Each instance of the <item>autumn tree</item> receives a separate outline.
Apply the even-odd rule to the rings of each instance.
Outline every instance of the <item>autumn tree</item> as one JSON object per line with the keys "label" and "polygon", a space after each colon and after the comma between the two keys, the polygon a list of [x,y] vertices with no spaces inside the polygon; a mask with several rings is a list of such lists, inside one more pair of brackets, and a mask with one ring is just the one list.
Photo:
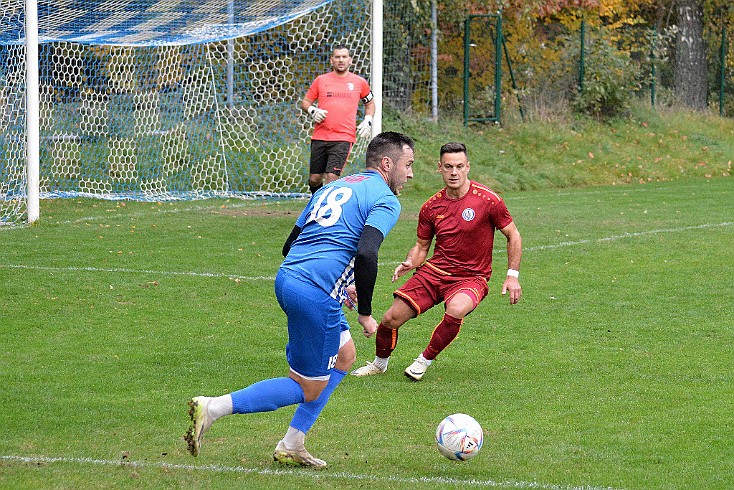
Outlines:
{"label": "autumn tree", "polygon": [[708,85],[706,51],[703,35],[703,2],[699,0],[677,0],[676,8],[678,31],[676,42],[674,76],[674,92],[678,100],[688,107],[698,110],[702,110],[707,108]]}

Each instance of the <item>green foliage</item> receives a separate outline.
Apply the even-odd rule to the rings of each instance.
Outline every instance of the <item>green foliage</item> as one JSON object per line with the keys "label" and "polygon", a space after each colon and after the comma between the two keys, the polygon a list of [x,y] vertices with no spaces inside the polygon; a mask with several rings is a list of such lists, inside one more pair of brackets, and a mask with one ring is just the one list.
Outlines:
{"label": "green foliage", "polygon": [[734,150],[734,120],[684,111],[652,110],[644,104],[632,103],[629,117],[602,121],[592,118],[579,118],[568,121],[535,121],[499,126],[475,124],[465,128],[460,119],[445,119],[437,126],[433,123],[391,113],[385,114],[384,129],[403,131],[416,139],[417,170],[414,179],[408,183],[407,188],[426,191],[437,188],[438,182],[435,172],[440,146],[449,141],[462,141],[468,145],[472,165],[471,176],[501,191],[599,185],[668,181],[692,177],[727,177],[731,175]]}
{"label": "green foliage", "polygon": [[[530,118],[564,118],[570,102],[578,112],[604,117],[626,112],[625,106],[640,86],[647,88],[651,82],[651,52],[655,55],[656,91],[662,95],[671,89],[673,83],[674,61],[669,55],[675,31],[674,16],[668,15],[671,3],[652,0],[556,0],[552,1],[528,0],[493,1],[488,2],[451,0],[439,3],[438,88],[440,115],[459,114],[463,106],[463,22],[467,15],[502,12],[504,32],[518,90],[511,88],[507,63],[503,60],[503,90],[506,98],[521,97]],[[729,48],[724,61],[726,68],[725,113],[731,116],[734,97],[734,48],[734,7],[730,0],[702,0],[705,26],[704,33],[709,69],[709,99],[718,106],[721,27],[728,31]],[[589,91],[579,97],[576,88],[578,81],[578,58],[571,62],[574,46],[578,44],[580,24],[583,18],[592,29],[603,29],[607,40],[588,44]],[[410,2],[420,7],[415,10],[426,26],[430,11],[425,0]],[[629,63],[630,69],[627,73],[619,71],[624,63]],[[657,32],[654,44],[650,34],[655,28]],[[606,74],[606,65],[616,71]],[[492,84],[480,83],[479,90]],[[421,101],[415,101],[414,109],[421,106]],[[478,58],[472,61],[480,64],[486,62]]]}
{"label": "green foliage", "polygon": [[[582,87],[577,91],[571,105],[576,112],[604,119],[615,117],[626,113],[635,94],[639,90],[638,73],[635,64],[631,63],[629,53],[621,51],[608,41],[605,33],[601,32],[598,36],[595,36],[584,56],[584,75]],[[572,48],[568,51],[572,59],[577,51]]]}

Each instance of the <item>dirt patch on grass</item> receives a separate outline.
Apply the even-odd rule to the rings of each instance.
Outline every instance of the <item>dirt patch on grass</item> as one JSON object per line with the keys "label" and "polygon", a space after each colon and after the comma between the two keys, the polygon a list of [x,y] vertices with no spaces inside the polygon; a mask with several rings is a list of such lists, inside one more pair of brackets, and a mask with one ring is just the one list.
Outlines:
{"label": "dirt patch on grass", "polygon": [[223,208],[221,209],[213,210],[212,213],[226,216],[249,217],[285,217],[292,216],[297,217],[300,213],[300,211],[277,209],[233,209]]}

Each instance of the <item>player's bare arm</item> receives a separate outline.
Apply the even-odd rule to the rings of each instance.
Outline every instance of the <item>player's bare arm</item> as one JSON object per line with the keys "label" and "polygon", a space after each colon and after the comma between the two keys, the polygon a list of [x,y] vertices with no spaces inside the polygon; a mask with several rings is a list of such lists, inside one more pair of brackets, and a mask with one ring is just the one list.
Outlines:
{"label": "player's bare arm", "polygon": [[502,287],[502,294],[505,295],[509,290],[510,296],[510,303],[515,304],[519,301],[522,294],[521,287],[519,281],[519,274],[522,251],[522,239],[516,226],[513,222],[500,230],[504,234],[507,239],[508,273]]}
{"label": "player's bare arm", "polygon": [[356,291],[356,287],[353,283],[345,289],[347,296],[344,303],[349,310],[354,310],[358,302],[358,297]]}
{"label": "player's bare arm", "polygon": [[314,103],[314,101],[306,97],[304,97],[304,98],[301,102],[301,107],[304,112],[307,112],[308,108]]}
{"label": "player's bare arm", "polygon": [[365,115],[374,116],[376,110],[376,106],[374,100],[371,100],[371,101],[365,104]]}
{"label": "player's bare arm", "polygon": [[364,315],[360,314],[358,317],[358,321],[363,328],[363,333],[366,338],[370,338],[377,330],[378,324],[372,315]]}
{"label": "player's bare arm", "polygon": [[363,103],[369,97],[369,101],[365,102],[365,116],[363,120],[357,127],[357,133],[360,137],[365,138],[370,137],[372,132],[373,117],[375,112],[375,104],[372,98],[372,92],[370,92],[367,97],[362,99]]}
{"label": "player's bare arm", "polygon": [[[363,333],[366,338],[370,338],[376,332],[378,324],[372,315],[366,315],[358,314],[358,321],[363,328]],[[357,286],[353,284],[344,289],[348,296],[345,300],[345,304],[349,310],[354,310],[356,305],[358,304],[358,297],[356,287]]]}
{"label": "player's bare arm", "polygon": [[425,240],[418,238],[416,243],[410,250],[405,261],[398,265],[394,272],[391,282],[395,282],[399,277],[421,265],[425,261],[429,251],[431,243],[431,240]]}

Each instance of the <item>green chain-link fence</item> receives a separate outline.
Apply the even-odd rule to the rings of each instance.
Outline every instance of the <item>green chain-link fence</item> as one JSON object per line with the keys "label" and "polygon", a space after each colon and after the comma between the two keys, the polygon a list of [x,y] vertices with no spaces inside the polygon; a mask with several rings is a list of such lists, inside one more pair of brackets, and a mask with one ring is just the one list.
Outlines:
{"label": "green chain-link fence", "polygon": [[[503,15],[502,23],[505,43],[502,58],[501,104],[503,122],[513,122],[526,115],[529,119],[552,119],[576,110],[604,117],[624,113],[626,106],[636,98],[659,108],[688,105],[685,96],[676,85],[676,50],[680,37],[679,27],[667,19],[648,20],[641,17],[622,19],[603,18],[579,11],[540,19]],[[436,63],[437,103],[440,117],[460,117],[465,109],[464,51],[466,18],[475,13],[438,10],[437,56],[431,60],[430,0],[408,2],[389,0],[385,4],[385,103],[388,109],[428,115],[431,110],[431,64]],[[734,30],[734,5],[702,13],[703,76],[705,105],[713,112],[726,117],[734,117],[734,51],[731,47]],[[492,56],[484,56],[478,46],[471,46],[469,104],[471,114],[494,114],[495,108]]]}

